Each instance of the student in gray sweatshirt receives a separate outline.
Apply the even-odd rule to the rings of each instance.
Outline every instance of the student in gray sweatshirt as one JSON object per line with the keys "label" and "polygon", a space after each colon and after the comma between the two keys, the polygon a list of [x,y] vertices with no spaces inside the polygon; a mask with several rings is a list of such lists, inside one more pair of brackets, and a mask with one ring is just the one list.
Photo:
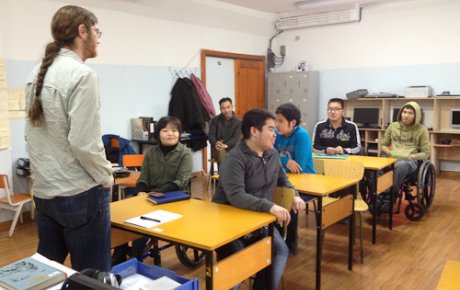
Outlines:
{"label": "student in gray sweatshirt", "polygon": [[[278,153],[273,147],[276,139],[274,117],[271,113],[260,109],[252,109],[245,114],[242,121],[242,127],[243,141],[232,150],[222,164],[219,171],[219,184],[213,198],[213,202],[232,205],[239,208],[270,213],[276,216],[277,223],[290,222],[290,213],[286,209],[277,205],[272,202],[272,195],[276,186],[292,187],[281,164]],[[284,271],[289,251],[279,231],[275,230],[274,235],[275,255],[273,259],[274,275],[273,280],[274,286],[276,290]],[[242,249],[253,241],[243,238],[224,246],[217,250],[218,258],[222,259]],[[267,271],[263,270],[257,274],[253,289],[267,289],[265,284]],[[305,210],[305,204],[297,193],[293,203],[293,208],[297,211]],[[262,237],[265,233],[253,233]]]}

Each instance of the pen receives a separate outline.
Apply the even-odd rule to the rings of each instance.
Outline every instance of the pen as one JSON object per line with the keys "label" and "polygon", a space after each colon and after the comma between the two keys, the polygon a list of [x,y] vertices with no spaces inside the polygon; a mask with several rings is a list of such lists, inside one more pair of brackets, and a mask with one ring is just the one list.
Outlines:
{"label": "pen", "polygon": [[153,221],[156,222],[160,223],[161,221],[157,219],[152,218],[144,216],[140,216],[140,219],[145,220]]}

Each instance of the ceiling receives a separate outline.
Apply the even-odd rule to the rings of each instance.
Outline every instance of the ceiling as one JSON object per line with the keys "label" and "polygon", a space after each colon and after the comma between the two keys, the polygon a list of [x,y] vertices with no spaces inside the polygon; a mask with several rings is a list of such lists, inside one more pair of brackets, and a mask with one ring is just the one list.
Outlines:
{"label": "ceiling", "polygon": [[386,2],[407,1],[409,0],[217,0],[217,1],[235,5],[260,11],[274,13],[283,13],[294,12],[300,10],[300,9],[305,10],[312,9],[329,7],[334,6],[340,6],[350,4],[370,5],[374,3],[381,2]]}

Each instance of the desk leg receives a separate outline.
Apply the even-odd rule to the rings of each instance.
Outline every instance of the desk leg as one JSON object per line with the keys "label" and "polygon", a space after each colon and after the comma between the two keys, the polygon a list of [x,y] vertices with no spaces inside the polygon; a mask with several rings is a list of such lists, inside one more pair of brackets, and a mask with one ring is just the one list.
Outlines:
{"label": "desk leg", "polygon": [[267,288],[270,289],[277,290],[273,288],[276,286],[274,284],[273,286],[274,269],[273,265],[275,252],[274,239],[274,223],[271,223],[269,226],[269,235],[270,235],[272,240],[271,245],[271,261],[270,265],[267,270],[268,271],[267,280]]}
{"label": "desk leg", "polygon": [[354,205],[356,198],[356,190],[357,186],[353,186],[349,189],[352,191],[353,198],[352,207],[352,213],[349,218],[349,251],[348,268],[351,272],[353,268],[353,248],[354,238],[355,220]]}
{"label": "desk leg", "polygon": [[377,209],[377,172],[376,170],[373,170],[369,171],[369,181],[371,184],[370,189],[371,187],[372,202],[372,223],[372,243],[376,245],[376,229]]}
{"label": "desk leg", "polygon": [[143,154],[143,144],[139,142],[138,145],[139,150],[139,154]]}
{"label": "desk leg", "polygon": [[153,239],[153,254],[154,264],[161,267],[161,256],[158,244],[158,240],[154,238]]}
{"label": "desk leg", "polygon": [[[389,214],[389,229],[392,230],[393,220],[393,201],[394,203],[393,193],[391,189],[390,193],[390,197]],[[392,189],[392,187],[390,188]]]}
{"label": "desk leg", "polygon": [[206,255],[205,257],[206,277],[206,289],[208,290],[212,290],[213,288],[213,251],[206,251],[205,254]]}
{"label": "desk leg", "polygon": [[322,198],[320,197],[316,199],[318,203],[317,210],[317,239],[316,244],[317,242],[316,257],[316,288],[317,290],[321,289],[321,267],[322,247],[323,247],[322,242]]}

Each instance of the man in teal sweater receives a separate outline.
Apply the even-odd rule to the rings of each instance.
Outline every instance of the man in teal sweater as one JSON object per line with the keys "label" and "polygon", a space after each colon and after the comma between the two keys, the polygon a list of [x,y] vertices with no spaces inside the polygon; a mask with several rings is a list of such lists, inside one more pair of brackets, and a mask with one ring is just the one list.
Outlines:
{"label": "man in teal sweater", "polygon": [[[308,132],[300,126],[301,122],[301,112],[296,106],[291,103],[286,103],[279,106],[275,111],[276,117],[276,140],[274,146],[279,153],[282,166],[289,173],[315,173],[313,163],[311,138]],[[296,211],[291,211],[291,221],[288,226],[286,243],[291,253],[295,255],[298,251],[298,215]],[[301,198],[305,201],[312,199],[303,195]]]}
{"label": "man in teal sweater", "polygon": [[401,109],[398,114],[398,121],[391,123],[385,133],[382,142],[382,150],[387,156],[399,159],[394,165],[393,186],[392,190],[393,198],[397,196],[404,180],[408,174],[415,172],[417,170],[418,160],[424,160],[429,158],[429,134],[427,128],[420,123],[422,115],[420,106],[415,102],[407,102]]}

